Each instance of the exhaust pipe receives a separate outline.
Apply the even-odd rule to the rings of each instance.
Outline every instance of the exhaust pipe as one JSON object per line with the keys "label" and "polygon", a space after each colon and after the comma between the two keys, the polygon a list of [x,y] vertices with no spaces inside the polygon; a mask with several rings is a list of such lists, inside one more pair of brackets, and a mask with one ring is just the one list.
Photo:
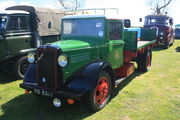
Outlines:
{"label": "exhaust pipe", "polygon": [[58,108],[61,107],[62,102],[61,101],[59,98],[54,98],[53,101],[53,105]]}

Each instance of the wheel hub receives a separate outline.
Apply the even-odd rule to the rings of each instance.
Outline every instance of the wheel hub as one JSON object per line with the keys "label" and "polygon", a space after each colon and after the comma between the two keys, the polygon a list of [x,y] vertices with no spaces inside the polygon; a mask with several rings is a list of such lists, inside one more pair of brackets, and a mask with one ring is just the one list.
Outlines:
{"label": "wheel hub", "polygon": [[106,100],[108,95],[109,87],[109,86],[107,78],[100,78],[100,79],[96,88],[95,97],[96,103],[99,104],[103,104]]}

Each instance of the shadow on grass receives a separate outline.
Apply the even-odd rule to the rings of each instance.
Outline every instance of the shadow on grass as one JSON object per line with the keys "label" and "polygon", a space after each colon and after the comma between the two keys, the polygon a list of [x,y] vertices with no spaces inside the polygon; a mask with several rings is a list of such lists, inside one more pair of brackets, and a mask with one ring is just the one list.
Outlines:
{"label": "shadow on grass", "polygon": [[157,47],[153,47],[152,50],[152,51],[156,51],[154,52],[158,51],[157,52],[163,50],[167,50],[162,47],[156,46]]}
{"label": "shadow on grass", "polygon": [[[68,105],[63,99],[62,107],[60,108],[55,108],[52,104],[52,99],[48,99],[48,98],[34,96],[33,94],[28,94],[30,95],[21,95],[2,105],[2,110],[4,114],[0,117],[0,120],[10,120],[14,119],[21,120],[27,119],[25,120],[78,120],[86,118],[90,116],[95,113],[90,112],[86,107],[86,105],[84,105],[79,102],[77,102],[73,105]],[[113,90],[112,98],[114,98],[119,92],[121,90],[126,86],[136,77],[142,74],[142,73],[137,72],[137,69],[134,73],[122,82],[120,83],[118,87]]]}
{"label": "shadow on grass", "polygon": [[3,105],[2,106],[2,110],[4,114],[0,117],[0,120],[42,120],[77,120],[85,118],[93,114],[89,111],[83,105],[79,103],[78,102],[73,105],[69,105],[65,103],[64,104],[65,100],[63,100],[63,103],[61,108],[55,108],[52,104],[52,99],[50,99],[42,97],[35,96],[31,94],[27,95],[23,95],[19,96],[8,102]]}
{"label": "shadow on grass", "polygon": [[180,52],[180,47],[178,47],[174,50],[176,50],[176,52]]}
{"label": "shadow on grass", "polygon": [[4,84],[12,82],[16,80],[11,72],[8,72],[0,71],[0,84]]}
{"label": "shadow on grass", "polygon": [[145,73],[141,72],[137,71],[139,70],[135,70],[135,72],[123,81],[119,84],[117,88],[114,88],[112,95],[112,98],[116,97],[116,96],[119,92],[120,91],[125,87],[134,79],[138,76],[140,76],[140,75]]}
{"label": "shadow on grass", "polygon": [[12,82],[16,80],[13,75],[13,74],[9,72],[10,73],[4,72],[1,71],[0,74],[0,84],[4,84]]}

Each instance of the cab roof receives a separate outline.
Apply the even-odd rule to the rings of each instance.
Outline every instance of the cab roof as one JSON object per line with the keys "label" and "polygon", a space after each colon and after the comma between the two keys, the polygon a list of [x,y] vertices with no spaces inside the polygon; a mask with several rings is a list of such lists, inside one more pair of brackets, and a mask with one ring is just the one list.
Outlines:
{"label": "cab roof", "polygon": [[5,14],[9,15],[16,14],[22,14],[29,15],[30,13],[25,11],[19,10],[6,10],[0,13],[1,14]]}
{"label": "cab roof", "polygon": [[112,20],[110,19],[115,20],[122,20],[124,19],[120,19],[116,14],[115,16],[109,15],[89,15],[85,14],[87,15],[72,15],[63,17],[63,19],[77,19],[90,18],[102,18],[109,19]]}
{"label": "cab roof", "polygon": [[144,17],[148,18],[146,17],[154,18],[158,17],[167,18],[172,18],[166,15],[148,15]]}

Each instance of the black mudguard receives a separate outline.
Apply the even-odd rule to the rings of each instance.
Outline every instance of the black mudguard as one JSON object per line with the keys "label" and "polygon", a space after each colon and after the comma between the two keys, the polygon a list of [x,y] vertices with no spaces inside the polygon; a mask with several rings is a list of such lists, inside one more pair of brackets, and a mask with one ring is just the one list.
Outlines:
{"label": "black mudguard", "polygon": [[23,82],[30,83],[36,83],[36,80],[35,82],[36,78],[36,72],[37,74],[36,69],[36,64],[30,64],[26,72],[25,77]]}
{"label": "black mudguard", "polygon": [[99,71],[103,69],[106,69],[107,67],[111,68],[110,64],[106,62],[94,62],[96,63],[92,63],[88,65],[84,68],[80,74],[81,75],[77,75],[80,76],[75,78],[66,86],[70,89],[72,89],[77,91],[86,92],[90,90],[91,90],[96,87],[99,75]]}

